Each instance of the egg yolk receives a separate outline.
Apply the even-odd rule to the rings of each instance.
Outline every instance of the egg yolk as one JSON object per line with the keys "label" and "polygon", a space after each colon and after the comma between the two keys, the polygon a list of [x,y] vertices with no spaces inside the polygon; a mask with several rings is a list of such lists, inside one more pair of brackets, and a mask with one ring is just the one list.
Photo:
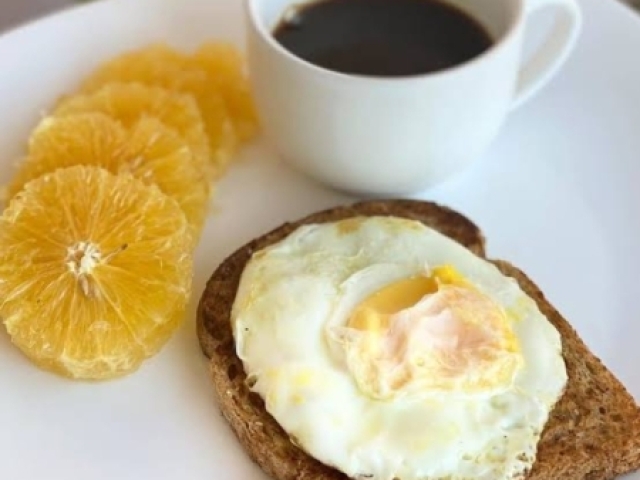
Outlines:
{"label": "egg yolk", "polygon": [[340,336],[349,369],[360,389],[369,396],[379,399],[392,398],[396,396],[451,391],[467,394],[489,392],[509,387],[517,370],[521,367],[523,361],[518,342],[508,316],[498,304],[477,289],[451,266],[437,267],[428,275],[418,276],[398,281],[372,294],[355,308]]}

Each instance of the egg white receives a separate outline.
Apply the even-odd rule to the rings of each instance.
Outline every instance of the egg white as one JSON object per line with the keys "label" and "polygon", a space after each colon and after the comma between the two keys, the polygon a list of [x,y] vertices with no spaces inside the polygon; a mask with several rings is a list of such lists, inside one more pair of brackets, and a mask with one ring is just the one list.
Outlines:
{"label": "egg white", "polygon": [[[568,377],[561,353],[561,336],[513,279],[504,276],[494,265],[476,256],[452,240],[418,222],[392,217],[372,217],[333,223],[302,226],[285,239],[255,254],[244,270],[232,312],[232,325],[238,354],[254,390],[265,400],[266,408],[297,445],[317,459],[353,478],[371,478],[376,480],[465,479],[511,479],[530,469],[535,459],[537,443],[552,408],[563,391]],[[372,293],[393,282],[422,273],[427,265],[432,267],[450,264],[468,280],[512,315],[525,365],[503,392],[477,397],[451,392],[420,398],[395,398],[389,401],[373,400],[360,391],[345,365],[344,354],[328,333],[334,325],[344,325],[354,307]]]}

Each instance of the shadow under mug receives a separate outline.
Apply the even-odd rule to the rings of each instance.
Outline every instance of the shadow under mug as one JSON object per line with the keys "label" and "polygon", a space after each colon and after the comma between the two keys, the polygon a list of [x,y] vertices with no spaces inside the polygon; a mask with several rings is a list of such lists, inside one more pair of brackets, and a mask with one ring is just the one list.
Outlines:
{"label": "shadow under mug", "polygon": [[[245,0],[248,58],[254,92],[266,139],[288,164],[319,181],[336,189],[371,195],[405,194],[432,186],[460,172],[482,154],[495,138],[509,111],[526,101],[555,74],[573,48],[581,26],[581,15],[576,0],[445,0],[476,18],[494,38],[494,44],[489,50],[467,62],[442,71],[407,77],[377,77],[350,75],[320,68],[292,54],[274,39],[272,31],[288,8],[300,2],[295,0]],[[531,14],[543,8],[555,9],[555,24],[539,49],[524,65],[522,59],[523,36]]]}

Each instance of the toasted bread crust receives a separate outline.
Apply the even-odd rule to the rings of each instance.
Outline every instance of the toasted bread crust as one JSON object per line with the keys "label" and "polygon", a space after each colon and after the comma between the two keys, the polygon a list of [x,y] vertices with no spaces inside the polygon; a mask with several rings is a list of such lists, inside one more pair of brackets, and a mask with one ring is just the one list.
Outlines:
{"label": "toasted bread crust", "polygon": [[[243,269],[253,253],[282,239],[303,224],[330,222],[356,216],[392,215],[418,220],[457,241],[479,256],[484,256],[484,239],[479,228],[464,216],[433,203],[404,200],[364,202],[317,213],[295,222],[286,224],[242,247],[221,264],[209,281],[198,307],[198,334],[203,352],[211,359],[210,366],[217,402],[223,415],[250,456],[267,474],[278,480],[348,480],[346,475],[319,462],[291,443],[287,434],[266,411],[262,399],[247,388],[242,363],[236,354],[230,323],[230,313]],[[551,306],[537,286],[522,272],[507,262],[493,261],[504,274],[517,280],[523,290],[537,302],[540,309],[560,332],[563,340],[563,354],[567,367],[569,382],[565,393],[554,409],[540,441],[537,462],[526,478],[533,480],[576,480],[580,479],[603,480],[640,468],[640,409],[623,386],[588,349],[565,319]]]}

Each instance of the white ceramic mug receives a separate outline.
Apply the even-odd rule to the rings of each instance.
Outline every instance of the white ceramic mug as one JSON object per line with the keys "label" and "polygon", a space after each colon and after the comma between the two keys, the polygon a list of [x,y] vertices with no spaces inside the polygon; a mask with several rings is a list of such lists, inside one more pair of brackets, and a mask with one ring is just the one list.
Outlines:
{"label": "white ceramic mug", "polygon": [[[466,167],[486,149],[497,134],[509,111],[528,99],[547,82],[563,63],[575,43],[581,24],[581,16],[576,0],[446,0],[472,16],[486,28],[496,42],[489,50],[467,62],[446,70],[410,77],[373,77],[344,74],[320,68],[297,57],[281,46],[272,36],[272,31],[286,10],[301,0],[246,0],[248,57],[254,92],[266,137],[286,162],[322,182],[339,189],[366,194],[383,195],[409,193],[438,183]],[[556,10],[555,24],[547,39],[527,63],[522,64],[521,53],[525,26],[532,13],[547,7]]]}

